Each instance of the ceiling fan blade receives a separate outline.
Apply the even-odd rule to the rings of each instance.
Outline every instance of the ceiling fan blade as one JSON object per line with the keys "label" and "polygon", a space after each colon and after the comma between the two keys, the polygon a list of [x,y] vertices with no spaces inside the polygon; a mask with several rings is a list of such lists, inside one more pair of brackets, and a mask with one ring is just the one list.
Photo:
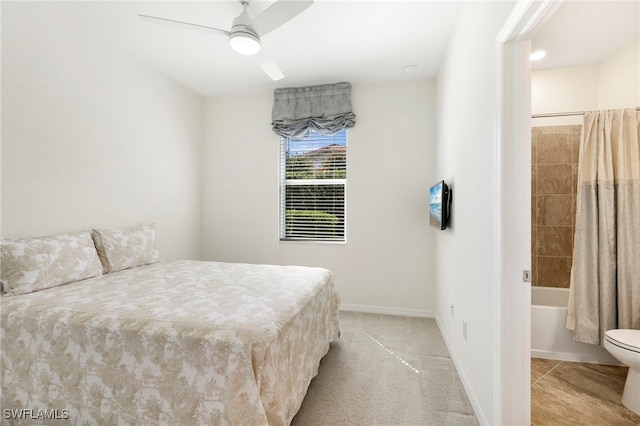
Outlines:
{"label": "ceiling fan blade", "polygon": [[263,47],[254,57],[256,58],[256,61],[262,70],[274,81],[282,79],[284,75],[278,66],[268,53],[267,53]]}
{"label": "ceiling fan blade", "polygon": [[264,35],[287,22],[305,10],[313,4],[313,0],[298,0],[294,1],[290,0],[278,0],[253,19],[251,26],[260,36]]}
{"label": "ceiling fan blade", "polygon": [[142,14],[138,14],[139,18],[148,22],[164,24],[167,25],[180,28],[185,29],[212,34],[221,34],[230,35],[230,32],[228,31],[216,28],[190,23],[164,18],[151,16]]}

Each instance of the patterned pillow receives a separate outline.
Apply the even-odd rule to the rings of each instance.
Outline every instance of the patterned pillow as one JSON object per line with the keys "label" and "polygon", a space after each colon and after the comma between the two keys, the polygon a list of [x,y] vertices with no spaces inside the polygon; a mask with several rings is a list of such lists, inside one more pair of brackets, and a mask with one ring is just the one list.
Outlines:
{"label": "patterned pillow", "polygon": [[63,234],[57,236],[34,238],[1,238],[0,243],[0,278],[7,295],[14,295],[23,294],[97,276],[102,274],[102,267],[90,234],[86,232]]}
{"label": "patterned pillow", "polygon": [[92,229],[92,235],[99,257],[102,262],[104,273],[110,273],[139,266],[157,262],[159,259],[159,253],[156,245],[155,228],[155,224],[143,224],[132,228],[116,229]]}

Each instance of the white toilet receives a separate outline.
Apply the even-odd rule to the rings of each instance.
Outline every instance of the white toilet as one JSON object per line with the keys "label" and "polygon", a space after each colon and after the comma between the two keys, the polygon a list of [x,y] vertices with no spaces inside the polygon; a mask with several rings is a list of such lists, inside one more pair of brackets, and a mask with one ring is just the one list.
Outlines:
{"label": "white toilet", "polygon": [[629,367],[624,389],[622,400],[622,404],[630,410],[639,415],[640,415],[640,330],[626,329],[613,329],[605,332],[604,346],[610,354],[623,364]]}

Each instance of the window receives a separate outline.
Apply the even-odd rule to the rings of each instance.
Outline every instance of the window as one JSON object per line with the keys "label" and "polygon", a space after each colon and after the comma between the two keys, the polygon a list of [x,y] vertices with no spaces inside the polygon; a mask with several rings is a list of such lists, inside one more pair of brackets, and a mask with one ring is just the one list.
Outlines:
{"label": "window", "polygon": [[345,200],[346,178],[346,130],[342,130],[333,135],[328,136],[312,132],[301,141],[281,137],[280,234],[280,240],[335,241],[345,241]]}

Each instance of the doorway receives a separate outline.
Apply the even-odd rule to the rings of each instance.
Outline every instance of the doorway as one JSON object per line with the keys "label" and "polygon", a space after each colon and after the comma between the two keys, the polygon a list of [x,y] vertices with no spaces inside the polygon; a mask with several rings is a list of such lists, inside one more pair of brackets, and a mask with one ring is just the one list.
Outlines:
{"label": "doorway", "polygon": [[496,148],[498,211],[496,233],[497,244],[496,269],[499,273],[495,304],[498,317],[496,360],[497,364],[495,381],[496,385],[495,409],[497,424],[530,424],[531,396],[530,384],[531,370],[530,358],[531,346],[531,191],[531,68],[530,63],[531,39],[534,32],[559,6],[560,2],[537,2],[520,0],[515,6],[498,35],[497,80],[498,99]]}

